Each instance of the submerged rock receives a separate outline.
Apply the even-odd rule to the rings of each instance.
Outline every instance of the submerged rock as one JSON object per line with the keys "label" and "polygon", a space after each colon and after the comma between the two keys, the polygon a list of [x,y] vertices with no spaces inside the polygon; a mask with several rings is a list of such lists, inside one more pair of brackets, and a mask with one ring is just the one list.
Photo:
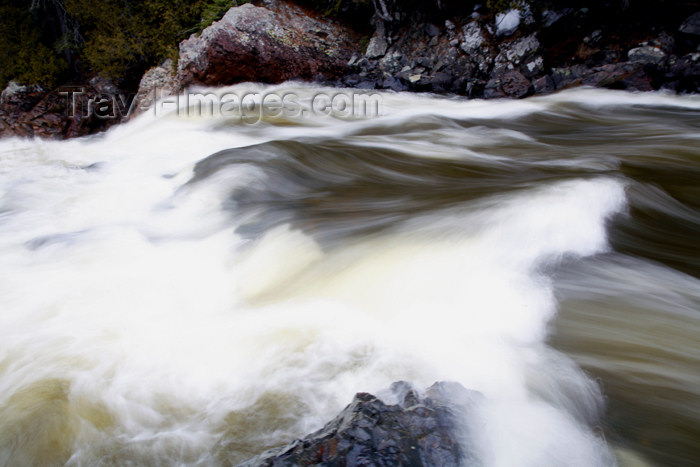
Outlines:
{"label": "submerged rock", "polygon": [[295,441],[281,448],[271,450],[241,464],[241,467],[320,465],[327,466],[384,466],[388,467],[409,466],[434,466],[449,467],[482,465],[470,446],[466,419],[483,396],[477,392],[469,391],[457,383],[439,382],[430,387],[422,397],[407,383],[399,382],[392,385],[391,390],[400,403],[391,405],[368,393],[358,393],[352,402],[335,418],[318,431],[300,440]]}

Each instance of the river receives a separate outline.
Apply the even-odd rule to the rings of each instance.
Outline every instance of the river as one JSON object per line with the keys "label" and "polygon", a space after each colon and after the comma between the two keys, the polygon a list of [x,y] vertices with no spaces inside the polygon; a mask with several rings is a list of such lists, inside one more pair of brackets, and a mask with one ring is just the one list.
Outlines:
{"label": "river", "polygon": [[583,89],[516,101],[470,101],[422,95],[380,93],[377,116],[313,113],[312,96],[335,90],[296,85],[270,87],[239,85],[216,93],[290,93],[299,98],[294,115],[260,113],[257,119],[179,112],[170,107],[144,114],[101,135],[61,142],[12,139],[0,140],[0,465],[232,465],[320,428],[363,390],[383,397],[392,381],[405,380],[422,389],[439,380],[456,381],[486,396],[468,419],[473,457],[483,466],[692,466],[700,457],[700,97]]}

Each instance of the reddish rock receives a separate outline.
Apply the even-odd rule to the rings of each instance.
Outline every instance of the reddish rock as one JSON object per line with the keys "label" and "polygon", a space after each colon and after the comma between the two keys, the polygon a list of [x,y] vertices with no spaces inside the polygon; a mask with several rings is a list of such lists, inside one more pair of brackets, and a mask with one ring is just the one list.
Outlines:
{"label": "reddish rock", "polygon": [[222,85],[246,81],[277,83],[293,79],[311,80],[339,78],[348,72],[348,62],[353,54],[360,52],[355,35],[352,31],[327,19],[311,17],[296,6],[280,1],[270,1],[261,6],[246,4],[229,10],[223,18],[206,29],[198,36],[193,36],[181,43],[177,79],[183,88],[191,84]]}
{"label": "reddish rock", "polygon": [[23,137],[36,137],[59,139],[87,135],[101,131],[122,120],[123,112],[114,104],[120,102],[123,97],[119,94],[119,90],[108,80],[99,77],[93,79],[86,85],[74,87],[59,88],[47,93],[36,86],[20,86],[12,83],[3,91],[0,106],[0,137],[18,136]]}
{"label": "reddish rock", "polygon": [[501,87],[503,91],[507,96],[515,98],[521,98],[527,96],[530,92],[532,86],[529,80],[518,71],[513,70],[505,73],[501,79]]}
{"label": "reddish rock", "polygon": [[581,80],[581,84],[589,86],[602,87],[617,89],[623,89],[631,91],[651,91],[655,89],[654,81],[647,68],[643,63],[637,62],[632,63],[626,62],[624,63],[604,65],[600,67],[594,68]]}
{"label": "reddish rock", "polygon": [[29,110],[46,95],[46,91],[37,85],[21,85],[14,81],[11,81],[0,95],[0,108],[9,111],[16,111],[20,112]]}

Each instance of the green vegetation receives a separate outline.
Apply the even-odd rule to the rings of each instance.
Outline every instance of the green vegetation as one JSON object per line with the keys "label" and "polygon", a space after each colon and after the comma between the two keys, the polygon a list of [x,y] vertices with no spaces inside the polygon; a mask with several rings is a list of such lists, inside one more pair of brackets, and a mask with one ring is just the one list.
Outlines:
{"label": "green vegetation", "polygon": [[502,12],[514,8],[518,8],[518,0],[486,0],[486,6],[490,11],[495,12]]}
{"label": "green vegetation", "polygon": [[371,26],[369,21],[374,12],[373,0],[297,0],[297,3],[330,18],[342,21],[348,24],[359,31],[367,32]]}
{"label": "green vegetation", "polygon": [[190,35],[200,31],[221,17],[230,8],[247,0],[113,0],[5,0],[0,7],[0,88],[4,88],[9,80],[14,79],[22,83],[37,83],[47,87],[91,73],[99,73],[114,79],[117,84],[127,88],[134,87],[145,70],[167,58],[177,58],[177,43]]}
{"label": "green vegetation", "polygon": [[3,89],[7,82],[12,78],[29,83],[40,83],[46,86],[53,85],[59,75],[66,67],[65,61],[42,42],[41,30],[35,25],[31,12],[10,2],[0,5],[0,85]]}

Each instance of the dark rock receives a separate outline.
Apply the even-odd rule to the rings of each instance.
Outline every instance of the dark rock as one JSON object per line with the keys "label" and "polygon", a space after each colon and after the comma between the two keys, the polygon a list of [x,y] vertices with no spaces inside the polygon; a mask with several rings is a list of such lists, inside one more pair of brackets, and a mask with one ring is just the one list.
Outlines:
{"label": "dark rock", "polygon": [[651,46],[642,46],[629,50],[628,57],[630,61],[636,61],[644,63],[659,63],[665,59],[666,55],[660,48]]}
{"label": "dark rock", "polygon": [[365,72],[375,68],[376,65],[371,62],[366,58],[362,58],[356,62],[356,67]]}
{"label": "dark rock", "polygon": [[696,13],[687,18],[681,25],[678,30],[682,33],[693,35],[700,36],[700,12],[696,12]]}
{"label": "dark rock", "polygon": [[405,81],[397,77],[390,77],[385,79],[382,85],[383,88],[392,90],[398,92],[408,91],[408,87],[405,83]]}
{"label": "dark rock", "polygon": [[440,31],[438,27],[432,24],[428,23],[424,28],[426,33],[429,37],[435,37],[439,35]]}
{"label": "dark rock", "polygon": [[408,85],[410,90],[421,92],[430,91],[431,78],[429,75],[421,74],[412,74],[408,76]]}
{"label": "dark rock", "polygon": [[267,7],[259,7],[247,4],[230,9],[222,19],[208,27],[198,36],[192,36],[180,44],[177,79],[182,86],[193,84],[220,85],[248,81],[277,83],[291,79],[313,80],[320,76],[328,78],[339,78],[348,72],[348,61],[354,53],[358,53],[356,35],[349,29],[322,18],[315,18],[306,14],[297,6],[280,1],[266,3]]}
{"label": "dark rock", "polygon": [[543,94],[547,94],[553,92],[555,88],[554,82],[550,76],[543,76],[533,81],[534,93],[539,95]]}
{"label": "dark rock", "polygon": [[0,95],[0,106],[3,110],[10,111],[29,111],[46,95],[46,91],[37,85],[22,85],[12,80]]}
{"label": "dark rock", "polygon": [[518,71],[509,71],[502,76],[501,83],[501,88],[508,97],[519,98],[525,97],[531,93],[531,88],[532,86],[529,80]]}
{"label": "dark rock", "polygon": [[602,32],[600,29],[596,29],[598,30],[593,31],[590,35],[583,38],[583,42],[588,46],[596,46],[600,44],[601,42],[602,36]]}
{"label": "dark rock", "polygon": [[574,10],[570,8],[566,8],[561,10],[545,10],[543,13],[543,26],[546,28],[552,27],[554,25],[561,19],[566,17],[571,14]]}
{"label": "dark rock", "polygon": [[619,82],[624,90],[646,92],[658,89],[654,75],[654,69],[646,67],[639,67],[633,69],[631,72],[624,76],[622,78]]}
{"label": "dark rock", "polygon": [[587,68],[582,65],[575,65],[570,67],[556,68],[552,70],[551,76],[554,84],[557,89],[560,89],[571,85],[580,84],[581,79],[587,74]]}
{"label": "dark rock", "polygon": [[653,45],[661,49],[664,53],[669,54],[673,53],[675,45],[675,41],[673,37],[665,32],[662,31],[659,35],[658,38],[653,41]]}
{"label": "dark rock", "polygon": [[674,89],[678,92],[691,93],[696,93],[700,92],[700,53],[695,54],[690,54],[672,61],[669,67],[668,81],[675,81]]}
{"label": "dark rock", "polygon": [[641,62],[628,63],[622,63],[605,65],[586,71],[576,84],[598,87],[604,87],[614,89],[620,89],[634,91],[650,91],[658,88],[654,74],[654,68],[647,65]]}
{"label": "dark rock", "polygon": [[354,86],[355,88],[362,89],[375,89],[378,87],[376,82],[372,80],[364,79]]}
{"label": "dark rock", "polygon": [[379,69],[385,72],[394,74],[399,72],[407,62],[404,58],[402,54],[398,52],[393,52],[383,57],[379,62]]}
{"label": "dark rock", "polygon": [[452,82],[455,80],[451,74],[443,72],[439,72],[431,76],[429,80],[429,84],[433,92],[441,93],[450,91],[452,88]]}
{"label": "dark rock", "polygon": [[457,383],[436,383],[421,397],[408,383],[401,382],[392,384],[391,390],[398,401],[397,405],[388,405],[373,395],[359,392],[350,405],[320,430],[301,440],[294,441],[286,446],[268,451],[241,464],[240,467],[270,467],[314,465],[335,466],[384,466],[389,467],[408,466],[443,467],[477,465],[481,464],[470,444],[467,420],[474,407],[483,400],[481,394],[467,390]]}
{"label": "dark rock", "polygon": [[350,74],[352,75],[345,76],[342,80],[343,83],[348,86],[353,87],[355,86],[363,80],[363,79],[364,78],[357,74]]}
{"label": "dark rock", "polygon": [[506,96],[505,92],[501,88],[501,83],[500,79],[492,78],[486,84],[483,91],[483,96],[488,99],[499,98],[505,98]]}
{"label": "dark rock", "polygon": [[431,58],[427,57],[419,57],[413,61],[413,63],[412,67],[419,66],[421,66],[427,68],[431,68],[433,65],[433,61]]}
{"label": "dark rock", "polygon": [[458,76],[453,80],[451,91],[456,94],[463,95],[471,98],[480,96],[483,89],[483,86],[476,87],[477,81],[469,76]]}
{"label": "dark rock", "polygon": [[107,79],[95,76],[85,86],[60,88],[50,92],[46,92],[38,86],[23,86],[12,82],[2,94],[2,104],[0,104],[0,136],[42,137],[54,139],[81,136],[101,131],[123,120],[129,113],[131,100],[125,96]]}

